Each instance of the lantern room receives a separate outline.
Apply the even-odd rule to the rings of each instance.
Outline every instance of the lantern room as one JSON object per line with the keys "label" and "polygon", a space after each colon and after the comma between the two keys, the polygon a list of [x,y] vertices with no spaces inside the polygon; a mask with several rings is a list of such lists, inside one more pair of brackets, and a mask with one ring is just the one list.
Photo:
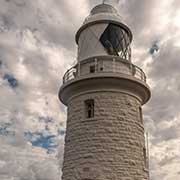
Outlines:
{"label": "lantern room", "polygon": [[100,4],[92,9],[89,16],[86,18],[83,24],[76,34],[76,42],[78,46],[78,61],[81,61],[91,57],[98,56],[114,56],[119,57],[124,60],[131,61],[131,51],[130,44],[132,40],[132,34],[128,26],[123,23],[122,24],[122,19],[119,15],[115,8],[110,5],[106,4]]}

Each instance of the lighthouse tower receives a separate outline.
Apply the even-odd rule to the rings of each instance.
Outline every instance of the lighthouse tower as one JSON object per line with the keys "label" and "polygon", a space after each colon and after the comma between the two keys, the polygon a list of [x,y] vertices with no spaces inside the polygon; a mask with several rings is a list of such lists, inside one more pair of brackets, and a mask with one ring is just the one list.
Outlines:
{"label": "lighthouse tower", "polygon": [[132,39],[132,34],[130,29],[122,21],[116,9],[110,5],[106,4],[100,4],[93,8],[76,35],[76,42],[78,46],[78,53],[77,64],[67,71],[63,78],[63,84],[60,89],[59,94],[60,101],[67,106],[67,128],[65,140],[65,147],[62,180],[148,180],[148,164],[147,151],[144,134],[144,126],[141,107],[150,99],[150,90],[146,82],[146,77],[143,71],[131,62],[131,50],[130,46]]}

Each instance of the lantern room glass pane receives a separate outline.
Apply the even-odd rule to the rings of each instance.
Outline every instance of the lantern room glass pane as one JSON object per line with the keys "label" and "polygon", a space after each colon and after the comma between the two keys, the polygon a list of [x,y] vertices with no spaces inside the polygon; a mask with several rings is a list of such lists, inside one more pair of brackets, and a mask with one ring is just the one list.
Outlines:
{"label": "lantern room glass pane", "polygon": [[130,58],[130,52],[131,54],[130,47],[130,39],[127,32],[121,27],[118,25],[110,23],[105,30],[101,36],[100,39],[101,44],[103,45],[109,55],[112,55],[119,56],[125,59],[129,60]]}

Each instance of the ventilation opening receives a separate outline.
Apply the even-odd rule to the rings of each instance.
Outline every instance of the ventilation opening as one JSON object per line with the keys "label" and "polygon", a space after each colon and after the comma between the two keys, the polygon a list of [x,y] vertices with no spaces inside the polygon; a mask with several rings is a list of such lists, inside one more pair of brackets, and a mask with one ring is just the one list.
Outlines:
{"label": "ventilation opening", "polygon": [[85,112],[86,118],[93,118],[94,116],[94,100],[93,99],[89,99],[85,101]]}
{"label": "ventilation opening", "polygon": [[95,65],[91,65],[93,66],[90,66],[90,73],[94,73],[95,71]]}
{"label": "ventilation opening", "polygon": [[100,71],[103,71],[103,67],[100,67]]}

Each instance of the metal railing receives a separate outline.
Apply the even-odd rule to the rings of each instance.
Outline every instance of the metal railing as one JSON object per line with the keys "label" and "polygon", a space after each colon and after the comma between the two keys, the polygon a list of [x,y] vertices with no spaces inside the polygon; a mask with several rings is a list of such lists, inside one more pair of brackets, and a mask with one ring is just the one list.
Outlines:
{"label": "metal railing", "polygon": [[[119,59],[115,61],[115,59],[114,58],[110,59],[112,64],[112,67],[115,67],[117,62],[119,62],[123,64],[127,69],[126,72],[123,70],[121,71],[119,68],[118,70],[115,68],[111,69],[113,68],[107,69],[108,68],[101,70],[103,69],[98,69],[98,63],[99,59],[102,63],[102,61],[108,61],[106,60],[101,59],[93,58],[95,59],[90,59],[92,60],[87,62],[96,62],[94,63],[95,67],[95,71],[94,73],[113,73],[122,73],[126,74],[131,75],[136,78],[143,81],[144,82],[146,82],[146,76],[142,69],[135,65],[127,61],[123,60],[119,60]],[[88,71],[89,72],[83,73],[81,71],[83,65],[84,65],[83,61],[81,62],[80,62],[68,70],[67,71],[64,75],[63,80],[63,84],[67,82],[76,78],[77,77],[89,74],[93,74],[92,73]]]}
{"label": "metal railing", "polygon": [[75,79],[77,75],[76,76],[77,69],[75,65],[74,67],[73,67],[66,71],[66,72],[63,77],[63,83],[65,83],[70,80]]}

